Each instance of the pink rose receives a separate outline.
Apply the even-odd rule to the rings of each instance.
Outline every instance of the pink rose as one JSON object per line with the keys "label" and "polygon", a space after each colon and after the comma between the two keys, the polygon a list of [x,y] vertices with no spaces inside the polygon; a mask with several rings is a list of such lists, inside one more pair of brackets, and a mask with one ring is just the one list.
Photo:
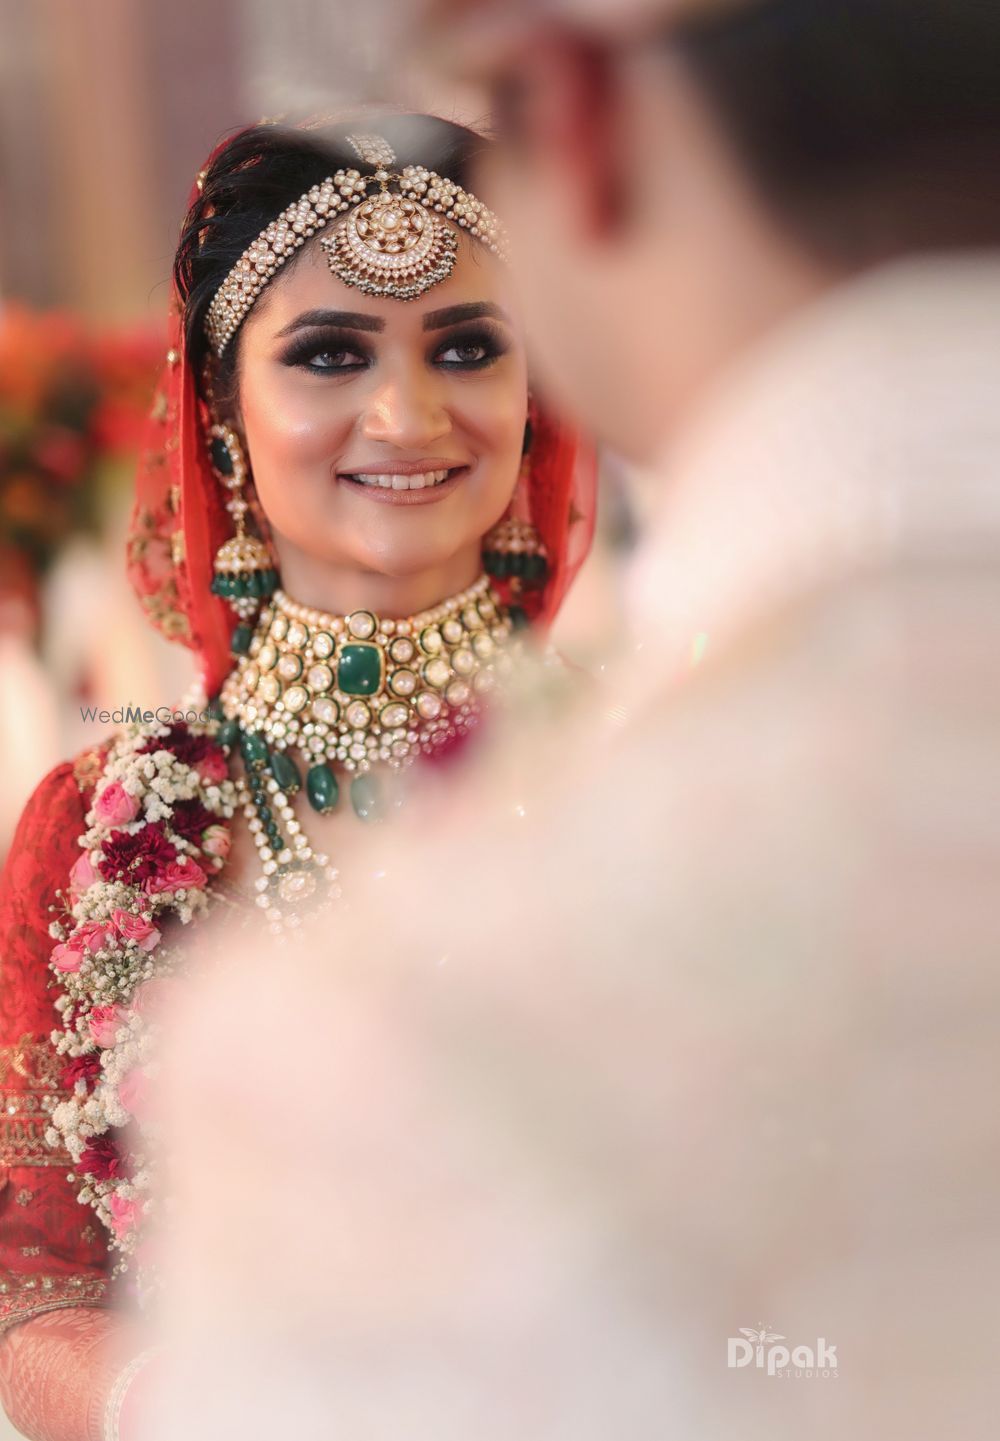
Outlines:
{"label": "pink rose", "polygon": [[138,1224],[140,1213],[139,1203],[134,1200],[125,1198],[117,1194],[112,1194],[108,1203],[112,1218],[112,1228],[119,1240],[135,1229]]}
{"label": "pink rose", "polygon": [[120,1082],[117,1089],[119,1101],[131,1115],[141,1122],[148,1113],[150,1096],[149,1078],[146,1072],[139,1067],[133,1067]]}
{"label": "pink rose", "polygon": [[79,972],[83,956],[83,948],[68,942],[57,944],[52,952],[51,961],[55,968],[64,973],[74,973]]}
{"label": "pink rose", "polygon": [[179,860],[172,861],[145,882],[145,889],[148,894],[152,895],[167,891],[175,891],[179,889],[198,889],[206,886],[208,878],[204,870],[192,859],[185,857]]}
{"label": "pink rose", "polygon": [[220,824],[210,825],[202,834],[202,848],[207,854],[224,859],[229,855],[231,844],[231,837],[227,827]]}
{"label": "pink rose", "polygon": [[116,1044],[117,1034],[121,1024],[121,1014],[118,1007],[114,1004],[94,1006],[89,1013],[89,1026],[91,1037],[98,1046],[106,1049]]}
{"label": "pink rose", "polygon": [[98,877],[88,854],[84,851],[74,864],[70,872],[70,882],[73,889],[78,892],[84,892]]}
{"label": "pink rose", "polygon": [[108,826],[124,824],[133,821],[139,812],[139,801],[127,792],[120,782],[113,782],[106,786],[97,798],[94,805],[96,823],[100,826]]}
{"label": "pink rose", "polygon": [[72,943],[77,943],[92,955],[114,940],[114,932],[111,926],[103,922],[92,921],[83,923],[77,927],[71,939]]}
{"label": "pink rose", "polygon": [[228,777],[228,767],[227,762],[222,752],[214,750],[205,754],[194,764],[194,768],[202,781],[207,785],[220,783]]}
{"label": "pink rose", "polygon": [[117,907],[112,918],[119,933],[123,939],[137,941],[141,950],[148,952],[155,948],[161,937],[160,931],[144,916],[134,914]]}

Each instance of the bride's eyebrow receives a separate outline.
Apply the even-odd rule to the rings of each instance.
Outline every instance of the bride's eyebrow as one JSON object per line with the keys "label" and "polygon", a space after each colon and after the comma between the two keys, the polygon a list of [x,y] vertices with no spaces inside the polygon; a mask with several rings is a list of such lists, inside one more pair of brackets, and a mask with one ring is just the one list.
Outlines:
{"label": "bride's eyebrow", "polygon": [[466,320],[492,318],[511,325],[510,318],[500,306],[486,301],[462,303],[427,313],[422,320],[422,327],[425,331],[441,329]]}
{"label": "bride's eyebrow", "polygon": [[384,319],[363,313],[322,309],[314,309],[300,314],[277,333],[276,338],[284,338],[303,329],[323,327],[372,332],[385,330]]}

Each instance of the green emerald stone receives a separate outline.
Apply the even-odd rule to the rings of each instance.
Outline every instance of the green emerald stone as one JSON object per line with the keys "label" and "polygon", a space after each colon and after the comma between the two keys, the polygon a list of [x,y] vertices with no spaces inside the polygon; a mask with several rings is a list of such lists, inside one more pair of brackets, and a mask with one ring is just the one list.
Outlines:
{"label": "green emerald stone", "polygon": [[251,626],[240,624],[233,629],[231,640],[231,650],[233,654],[244,655],[248,653],[253,634]]}
{"label": "green emerald stone", "polygon": [[218,728],[217,739],[220,744],[231,749],[239,740],[240,730],[239,722],[233,718],[222,722]]}
{"label": "green emerald stone", "polygon": [[367,643],[345,644],[340,653],[337,670],[337,687],[345,694],[361,696],[373,695],[379,690],[382,678],[382,656],[378,646]]}
{"label": "green emerald stone", "polygon": [[544,584],[548,575],[548,565],[546,557],[540,554],[525,556],[522,573],[527,584],[532,587],[538,587]]}
{"label": "green emerald stone", "polygon": [[353,809],[359,818],[365,821],[381,821],[382,799],[381,785],[373,774],[366,773],[355,777],[351,784],[350,792]]}
{"label": "green emerald stone", "polygon": [[301,778],[297,767],[292,759],[285,753],[278,751],[273,751],[270,756],[269,768],[272,776],[281,790],[288,794],[295,794],[301,789]]}
{"label": "green emerald stone", "polygon": [[242,741],[242,751],[245,762],[250,768],[261,768],[267,764],[268,758],[268,747],[262,735],[254,732],[245,732]]}
{"label": "green emerald stone", "polygon": [[327,764],[319,764],[311,767],[307,773],[306,788],[309,801],[314,810],[322,814],[335,809],[339,799],[339,786],[336,776]]}
{"label": "green emerald stone", "polygon": [[230,478],[234,473],[234,466],[232,456],[225,442],[219,437],[213,437],[209,447],[212,463],[217,472]]}

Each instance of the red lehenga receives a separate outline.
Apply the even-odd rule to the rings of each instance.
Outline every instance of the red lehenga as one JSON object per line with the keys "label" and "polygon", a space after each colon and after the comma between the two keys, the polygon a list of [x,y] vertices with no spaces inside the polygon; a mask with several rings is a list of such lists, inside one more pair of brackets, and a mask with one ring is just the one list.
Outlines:
{"label": "red lehenga", "polygon": [[48,958],[52,948],[49,908],[79,854],[77,839],[83,829],[89,794],[101,770],[102,752],[97,749],[53,770],[37,789],[20,820],[0,885],[0,1085],[4,1096],[0,1142],[0,1326],[57,1307],[100,1304],[106,1299],[108,1259],[105,1233],[89,1211],[80,1205],[66,1176],[71,1164],[66,1152],[54,1151],[44,1139],[54,1099],[67,1091],[50,1036],[56,1020]]}
{"label": "red lehenga", "polygon": [[[25,808],[0,883],[0,1084],[3,1090],[3,1128],[0,1148],[0,1330],[57,1308],[105,1306],[111,1298],[109,1251],[105,1231],[91,1209],[77,1201],[77,1185],[69,1180],[70,1157],[46,1141],[51,1110],[71,1093],[75,1076],[61,1063],[51,1038],[59,1019],[53,1005],[59,986],[50,966],[54,943],[49,927],[80,851],[79,843],[110,742],[56,768],[42,782]],[[138,475],[136,502],[128,548],[129,572],[144,608],[155,627],[197,652],[207,696],[214,696],[233,663],[228,644],[232,621],[224,602],[210,594],[213,556],[232,528],[209,463],[205,437],[207,418],[183,344],[179,300],[175,294],[170,321],[170,348],[152,412]],[[591,544],[594,514],[594,457],[569,429],[536,407],[532,412],[533,438],[520,489],[519,517],[533,522],[549,555],[549,574],[545,587],[523,598],[532,620],[543,626],[551,620]]]}

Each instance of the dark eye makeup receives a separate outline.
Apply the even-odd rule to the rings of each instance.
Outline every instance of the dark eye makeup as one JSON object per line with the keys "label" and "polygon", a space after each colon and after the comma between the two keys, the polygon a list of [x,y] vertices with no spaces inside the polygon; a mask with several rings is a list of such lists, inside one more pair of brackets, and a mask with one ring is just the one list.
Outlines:
{"label": "dark eye makeup", "polygon": [[[353,331],[318,328],[299,335],[280,353],[280,361],[285,366],[303,369],[315,375],[350,374],[366,368],[376,361],[375,347],[368,339]],[[486,369],[508,352],[510,343],[503,326],[485,320],[454,327],[445,334],[436,336],[428,354],[428,362],[448,372],[467,373]]]}
{"label": "dark eye makeup", "polygon": [[431,354],[435,363],[446,370],[484,370],[508,352],[510,346],[509,340],[503,326],[484,321],[459,326],[442,337],[438,337]]}

